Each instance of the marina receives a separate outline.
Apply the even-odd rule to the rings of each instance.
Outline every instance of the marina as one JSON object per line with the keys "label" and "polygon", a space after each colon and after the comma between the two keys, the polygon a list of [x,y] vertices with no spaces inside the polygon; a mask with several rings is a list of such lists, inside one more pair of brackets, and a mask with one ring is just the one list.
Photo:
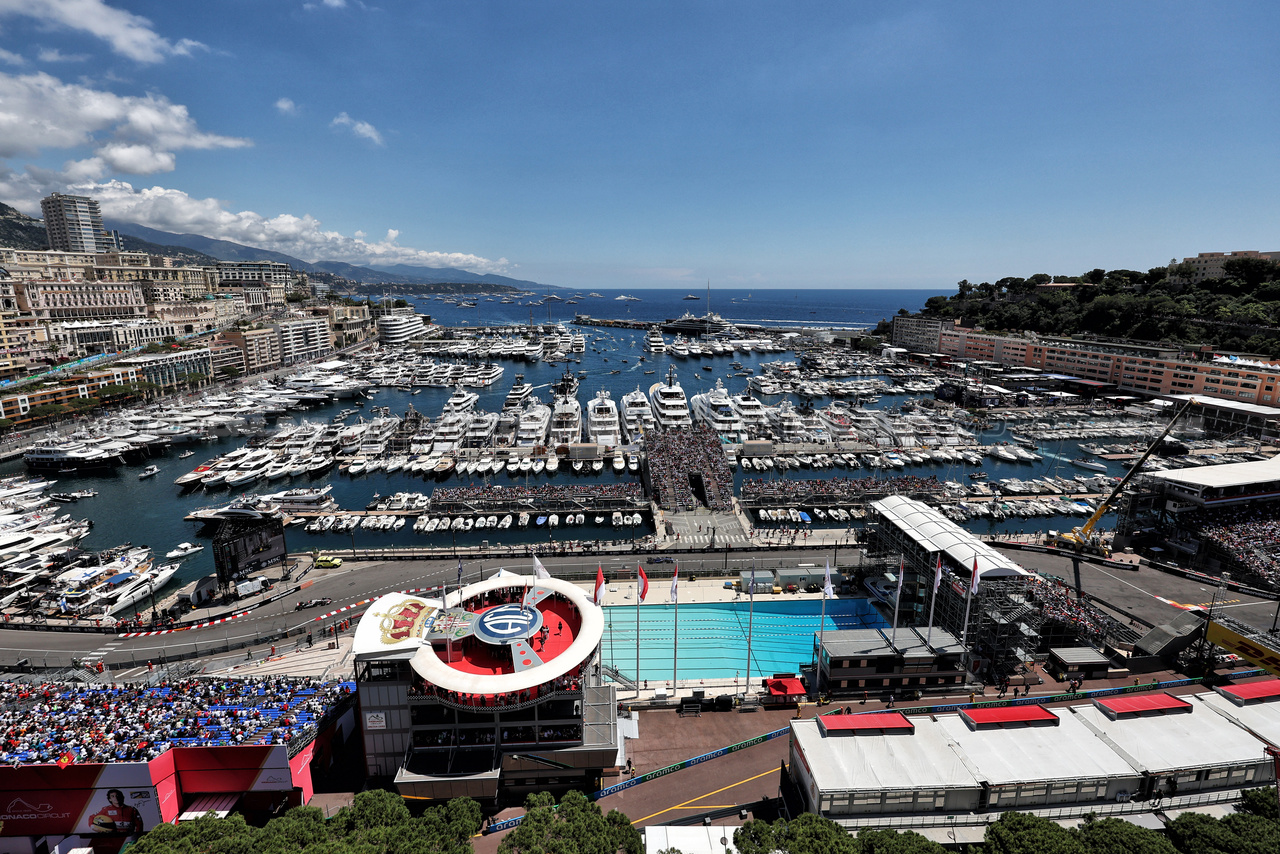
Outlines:
{"label": "marina", "polygon": [[[869,502],[894,493],[916,497],[977,532],[1015,531],[1026,518],[1066,530],[1095,508],[1160,421],[1147,415],[1096,406],[1016,408],[982,419],[932,400],[943,374],[759,328],[706,338],[666,334],[647,321],[637,328],[578,331],[554,323],[449,329],[415,349],[374,349],[280,375],[105,415],[33,446],[0,472],[22,484],[39,472],[48,483],[1,499],[21,518],[43,518],[52,502],[83,502],[87,519],[16,542],[2,565],[10,609],[41,602],[55,612],[63,605],[51,581],[58,560],[87,560],[145,536],[155,554],[174,553],[227,512],[280,512],[291,551],[374,549],[424,555],[485,547],[527,552],[623,543],[645,548],[743,548],[804,539],[806,532],[828,530],[856,541]],[[1186,437],[1186,454],[1149,460],[1149,468],[1251,458],[1261,451]],[[213,570],[210,549],[186,552],[173,572],[147,580],[160,599]],[[672,477],[674,462],[655,463],[654,448],[673,446],[678,461],[689,445],[662,439],[698,435],[694,482]],[[680,540],[670,522],[687,513],[719,513],[716,532],[688,530]],[[67,609],[93,613],[79,604],[96,600],[73,595]],[[694,358],[714,370],[690,370]]]}

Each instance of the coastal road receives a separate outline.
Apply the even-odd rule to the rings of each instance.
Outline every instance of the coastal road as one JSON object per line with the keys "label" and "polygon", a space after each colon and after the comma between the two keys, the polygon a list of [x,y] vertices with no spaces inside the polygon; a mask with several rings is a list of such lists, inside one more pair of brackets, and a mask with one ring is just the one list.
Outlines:
{"label": "coastal road", "polygon": [[[326,613],[395,591],[457,584],[458,561],[454,558],[426,561],[349,562],[339,569],[310,571],[297,582],[285,583],[286,594],[234,620],[205,628],[131,639],[111,634],[29,630],[10,623],[0,633],[0,668],[11,668],[23,658],[35,666],[68,667],[73,659],[101,662],[114,668],[144,665],[149,661],[245,645],[266,649],[283,630],[292,633],[286,644],[304,643],[309,630],[317,642],[332,621],[360,615],[363,605],[331,619],[317,619]],[[1008,554],[1025,567],[1066,580],[1123,617],[1135,618],[1135,629],[1144,631],[1141,620],[1159,626],[1190,606],[1209,606],[1216,588],[1202,582],[1162,573],[1147,567],[1119,569],[1061,555],[1022,551]],[[733,578],[741,571],[803,565],[820,569],[833,550],[786,549],[771,552],[767,557],[736,557],[733,553],[701,554],[666,551],[640,555],[548,556],[542,560],[552,575],[582,579],[588,585],[600,565],[616,591],[609,596],[626,596],[625,580],[635,578],[635,563],[657,555],[677,558],[682,576],[692,573],[701,578]],[[1277,614],[1277,603],[1228,590],[1217,602],[1230,616],[1261,629],[1270,629]],[[507,558],[463,561],[463,583],[473,583],[503,568],[525,575],[531,571],[531,560],[521,555]],[[675,563],[646,564],[646,571],[655,587],[650,600],[666,601],[663,579],[670,579]],[[321,598],[332,599],[331,606],[295,611],[296,603]]]}
{"label": "coastal road", "polygon": [[[113,668],[133,667],[202,651],[212,651],[249,644],[256,648],[282,644],[271,637],[290,630],[289,646],[305,639],[308,630],[318,643],[323,630],[337,620],[363,613],[363,606],[331,619],[318,620],[325,613],[399,590],[457,585],[458,559],[450,558],[426,561],[347,562],[339,569],[313,570],[298,581],[277,586],[290,592],[235,619],[205,628],[134,638],[105,633],[31,630],[10,622],[0,632],[0,668],[11,668],[24,658],[33,666],[53,668],[70,666],[73,660],[103,663]],[[678,560],[682,575],[732,576],[755,565],[760,570],[804,564],[819,565],[832,551],[785,549],[764,558],[735,557],[731,552],[718,554],[669,554]],[[545,556],[542,562],[552,574],[591,580],[600,566],[611,581],[635,578],[635,564],[659,553],[637,555]],[[533,571],[530,557],[513,556],[509,558],[463,561],[463,583],[473,583],[503,568],[526,575]],[[646,564],[646,572],[660,591],[659,579],[670,578],[676,563]],[[332,599],[331,606],[295,611],[298,602],[322,598]],[[231,603],[224,610],[235,610]]]}

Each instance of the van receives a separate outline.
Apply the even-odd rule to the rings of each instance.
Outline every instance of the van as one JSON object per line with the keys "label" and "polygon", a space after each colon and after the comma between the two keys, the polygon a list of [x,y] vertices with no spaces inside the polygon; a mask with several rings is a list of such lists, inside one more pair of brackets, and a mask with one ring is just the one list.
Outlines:
{"label": "van", "polygon": [[235,590],[237,598],[242,598],[262,592],[270,588],[270,582],[264,575],[256,578],[246,580],[236,584]]}

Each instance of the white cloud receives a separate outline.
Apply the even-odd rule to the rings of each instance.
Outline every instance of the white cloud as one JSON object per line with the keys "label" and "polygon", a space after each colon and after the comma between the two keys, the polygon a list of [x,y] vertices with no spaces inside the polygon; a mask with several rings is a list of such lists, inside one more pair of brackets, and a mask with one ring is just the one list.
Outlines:
{"label": "white cloud", "polygon": [[346,112],[342,112],[332,120],[331,127],[348,127],[355,135],[369,140],[380,147],[384,144],[382,136],[374,126],[367,122],[352,119]]}
{"label": "white cloud", "polygon": [[[137,189],[125,182],[117,181],[71,185],[67,191],[98,198],[105,216],[115,220],[137,223],[166,231],[192,233],[282,252],[309,261],[338,261],[356,264],[405,264],[435,267],[456,267],[479,273],[504,272],[511,266],[505,258],[494,260],[467,253],[431,251],[402,246],[396,243],[400,232],[392,228],[381,241],[368,241],[361,230],[352,237],[324,229],[320,221],[308,215],[281,214],[270,218],[251,211],[230,212],[220,200],[194,198],[179,190],[160,187]],[[4,191],[9,176],[0,175],[0,194]]]}
{"label": "white cloud", "polygon": [[90,58],[85,54],[65,54],[56,48],[42,48],[37,55],[38,59],[42,62],[50,63],[63,62],[83,62]]}
{"label": "white cloud", "polygon": [[321,0],[319,4],[312,2],[307,2],[303,4],[303,8],[308,11],[312,11],[318,8],[322,7],[334,9],[341,9],[347,6],[346,0]]}
{"label": "white cloud", "polygon": [[281,114],[288,115],[296,115],[298,112],[298,107],[290,98],[282,97],[275,102],[275,107]]}
{"label": "white cloud", "polygon": [[0,17],[23,16],[34,18],[43,25],[86,33],[107,42],[115,52],[139,62],[153,63],[175,55],[185,56],[205,46],[195,40],[183,39],[174,42],[157,34],[148,19],[107,5],[101,0],[0,0]]}
{"label": "white cloud", "polygon": [[24,65],[26,61],[25,58],[18,54],[2,48],[0,48],[0,62],[12,65]]}
{"label": "white cloud", "polygon": [[37,153],[44,149],[67,149],[90,146],[96,155],[117,170],[138,174],[173,170],[174,152],[186,149],[238,148],[252,145],[249,140],[207,133],[199,129],[184,105],[175,104],[160,95],[124,96],[66,82],[42,72],[23,76],[0,74],[0,158]]}

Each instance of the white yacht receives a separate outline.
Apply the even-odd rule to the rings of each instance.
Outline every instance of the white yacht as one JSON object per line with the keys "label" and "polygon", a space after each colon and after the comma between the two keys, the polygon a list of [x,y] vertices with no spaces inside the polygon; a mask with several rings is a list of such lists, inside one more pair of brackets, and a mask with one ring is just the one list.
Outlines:
{"label": "white yacht", "polygon": [[610,447],[616,446],[622,443],[621,428],[617,404],[612,400],[608,390],[600,389],[587,407],[587,436],[590,441]]}
{"label": "white yacht", "polygon": [[770,422],[775,434],[780,441],[790,443],[805,442],[811,440],[804,423],[792,404],[787,400],[782,400],[778,406],[769,411]]}
{"label": "white yacht", "polygon": [[582,407],[576,396],[562,395],[556,396],[552,412],[549,443],[554,446],[580,442],[582,435]]}
{"label": "white yacht", "polygon": [[24,453],[24,461],[29,468],[39,470],[53,470],[103,468],[118,466],[122,461],[120,455],[111,453],[104,448],[75,441],[57,441],[40,444]]}
{"label": "white yacht", "polygon": [[675,377],[674,365],[669,371],[667,381],[654,383],[649,390],[649,397],[656,424],[662,429],[672,429],[693,426],[685,393]]}
{"label": "white yacht", "polygon": [[446,401],[443,411],[446,414],[453,412],[470,412],[478,400],[478,394],[459,385]]}
{"label": "white yacht", "polygon": [[438,454],[451,452],[461,447],[473,416],[468,412],[461,412],[451,411],[447,409],[436,424],[431,452]]}
{"label": "white yacht", "polygon": [[523,374],[516,376],[516,381],[506,397],[503,404],[503,411],[517,410],[521,409],[533,390],[532,384],[525,381]]}
{"label": "white yacht", "polygon": [[684,338],[677,336],[673,343],[669,346],[667,351],[673,356],[677,358],[684,359],[688,358],[690,354],[689,344]]}
{"label": "white yacht", "polygon": [[767,428],[768,422],[767,408],[756,398],[751,393],[750,388],[746,388],[742,393],[730,396],[730,404],[748,433],[759,432]]}
{"label": "white yacht", "polygon": [[668,348],[660,328],[656,325],[650,328],[644,339],[643,347],[647,352],[658,353],[666,353]]}
{"label": "white yacht", "polygon": [[517,428],[517,444],[521,446],[545,445],[552,415],[551,408],[541,402],[535,397],[531,397],[525,409],[520,418]]}
{"label": "white yacht", "polygon": [[479,448],[489,446],[492,442],[497,426],[499,418],[498,413],[486,412],[481,412],[473,415],[465,436],[465,446]]}
{"label": "white yacht", "polygon": [[647,431],[653,430],[656,424],[652,408],[647,397],[638,386],[634,391],[630,392],[623,396],[621,417],[623,429],[628,443],[637,443]]}
{"label": "white yacht", "polygon": [[694,395],[690,401],[693,416],[723,437],[732,442],[742,442],[746,438],[743,422],[735,410],[721,380],[717,379],[715,387],[709,391]]}

